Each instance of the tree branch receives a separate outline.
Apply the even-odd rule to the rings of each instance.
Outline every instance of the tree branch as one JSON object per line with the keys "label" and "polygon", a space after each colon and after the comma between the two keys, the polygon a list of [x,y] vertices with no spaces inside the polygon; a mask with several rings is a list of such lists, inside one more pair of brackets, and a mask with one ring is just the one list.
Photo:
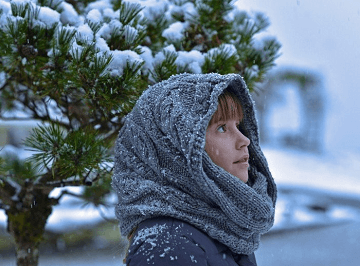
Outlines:
{"label": "tree branch", "polygon": [[43,175],[45,176],[40,177],[34,184],[36,188],[43,189],[47,189],[51,187],[52,188],[70,186],[79,186],[84,185],[84,181],[82,180],[60,180],[52,181],[46,180],[50,177],[47,175]]}
{"label": "tree branch", "polygon": [[59,203],[59,202],[64,195],[69,195],[77,198],[81,198],[82,200],[82,195],[77,194],[70,192],[66,190],[62,190],[60,195],[56,198],[50,198],[52,201],[52,205],[58,205]]}
{"label": "tree branch", "polygon": [[20,194],[21,190],[21,186],[14,181],[9,178],[0,177],[0,198],[4,204],[5,203],[7,205],[11,205],[16,199],[19,194]]}

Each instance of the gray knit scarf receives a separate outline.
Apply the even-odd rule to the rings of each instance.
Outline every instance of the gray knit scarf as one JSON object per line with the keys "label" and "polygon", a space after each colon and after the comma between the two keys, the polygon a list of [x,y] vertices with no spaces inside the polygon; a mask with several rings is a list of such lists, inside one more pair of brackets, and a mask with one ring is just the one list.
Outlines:
{"label": "gray knit scarf", "polygon": [[[226,245],[234,252],[240,254],[252,254],[258,247],[261,234],[266,233],[273,226],[276,197],[276,186],[269,170],[267,162],[260,148],[258,130],[254,110],[254,105],[244,81],[239,75],[233,74],[224,75],[214,74],[181,74],[149,87],[140,97],[132,111],[127,117],[116,144],[115,155],[115,167],[112,185],[118,195],[118,204],[116,208],[116,215],[119,220],[122,235],[126,235],[143,220],[159,216],[170,216],[187,222],[205,232],[212,238]],[[211,118],[217,108],[219,95],[226,89],[234,93],[241,101],[244,113],[242,126],[246,136],[250,139],[249,152],[250,157],[249,180],[247,184],[214,164],[204,150],[206,129]]]}

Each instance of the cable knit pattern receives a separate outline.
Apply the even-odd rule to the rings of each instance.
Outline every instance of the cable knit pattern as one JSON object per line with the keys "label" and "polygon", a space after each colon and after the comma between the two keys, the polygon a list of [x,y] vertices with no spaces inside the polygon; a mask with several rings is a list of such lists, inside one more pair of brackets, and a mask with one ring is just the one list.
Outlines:
{"label": "cable knit pattern", "polygon": [[[115,167],[112,185],[118,195],[119,202],[116,208],[116,215],[120,222],[121,234],[126,235],[143,220],[159,216],[169,216],[188,222],[227,246],[234,252],[240,254],[251,254],[258,248],[260,235],[266,233],[273,226],[276,197],[276,186],[269,170],[267,162],[260,148],[258,131],[253,102],[243,79],[237,74],[222,75],[216,74],[179,74],[150,87],[140,97],[131,113],[127,117],[116,144],[115,155]],[[226,89],[234,93],[242,103],[244,114],[242,126],[246,136],[250,139],[249,152],[250,157],[249,180],[247,184],[214,164],[204,150],[206,129],[208,124],[218,105],[218,96]]]}

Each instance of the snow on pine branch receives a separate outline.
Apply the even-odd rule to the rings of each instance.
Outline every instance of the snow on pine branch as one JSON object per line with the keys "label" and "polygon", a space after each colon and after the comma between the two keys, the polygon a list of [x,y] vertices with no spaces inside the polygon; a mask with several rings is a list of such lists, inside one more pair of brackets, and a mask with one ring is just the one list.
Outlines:
{"label": "snow on pine branch", "polygon": [[[35,6],[37,1],[25,0],[11,1],[18,5],[30,4],[34,8],[39,8],[38,18],[34,24],[49,28],[56,23],[61,27],[78,31],[75,38],[71,45],[70,54],[74,56],[81,54],[85,45],[95,44],[99,56],[104,55],[110,55],[113,59],[106,71],[113,76],[121,76],[126,66],[133,63],[142,64],[141,70],[145,73],[153,72],[155,65],[165,60],[164,51],[170,51],[177,55],[175,63],[179,69],[196,73],[202,73],[202,67],[206,58],[213,58],[220,54],[226,57],[236,56],[238,52],[233,44],[240,42],[240,37],[236,40],[230,40],[231,44],[222,42],[221,46],[211,49],[206,53],[198,51],[196,47],[189,51],[179,51],[172,44],[178,43],[186,38],[185,33],[191,25],[199,16],[197,8],[204,8],[204,6],[195,6],[192,2],[187,2],[182,5],[177,5],[169,0],[139,0],[123,1],[124,8],[114,11],[112,0],[99,0],[88,4],[84,10],[84,14],[78,14],[72,4],[62,1],[56,10],[46,7]],[[166,39],[162,49],[155,51],[137,42],[146,27],[146,21],[153,21],[163,15],[168,23],[162,31],[160,35]],[[7,23],[7,17],[12,20],[21,19],[12,15],[10,0],[0,0],[1,15],[0,20],[2,27]],[[235,9],[223,18],[229,22],[236,17],[240,18],[239,10]],[[132,20],[126,20],[128,24],[124,25],[120,21],[126,16],[119,13],[127,11],[130,15],[131,8],[134,15]],[[251,25],[250,17],[246,17],[245,27]],[[50,61],[56,51],[47,51]],[[112,41],[119,42],[124,39],[118,46],[109,45]],[[175,16],[182,16],[184,20],[180,21],[176,20]],[[94,31],[93,25],[99,25]],[[134,42],[138,45],[131,46]],[[253,68],[254,73],[258,72]]]}

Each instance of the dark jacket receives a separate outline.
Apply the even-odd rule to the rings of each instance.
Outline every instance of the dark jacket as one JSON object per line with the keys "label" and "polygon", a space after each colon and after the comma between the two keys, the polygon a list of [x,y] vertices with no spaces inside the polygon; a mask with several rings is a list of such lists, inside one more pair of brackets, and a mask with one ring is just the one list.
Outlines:
{"label": "dark jacket", "polygon": [[129,251],[126,262],[127,266],[140,266],[144,265],[171,266],[179,265],[184,266],[190,265],[205,266],[257,266],[254,254],[248,255],[239,255],[234,253],[226,246],[211,238],[206,234],[195,227],[185,222],[169,217],[158,217],[146,220],[140,224],[135,232],[131,241]]}

